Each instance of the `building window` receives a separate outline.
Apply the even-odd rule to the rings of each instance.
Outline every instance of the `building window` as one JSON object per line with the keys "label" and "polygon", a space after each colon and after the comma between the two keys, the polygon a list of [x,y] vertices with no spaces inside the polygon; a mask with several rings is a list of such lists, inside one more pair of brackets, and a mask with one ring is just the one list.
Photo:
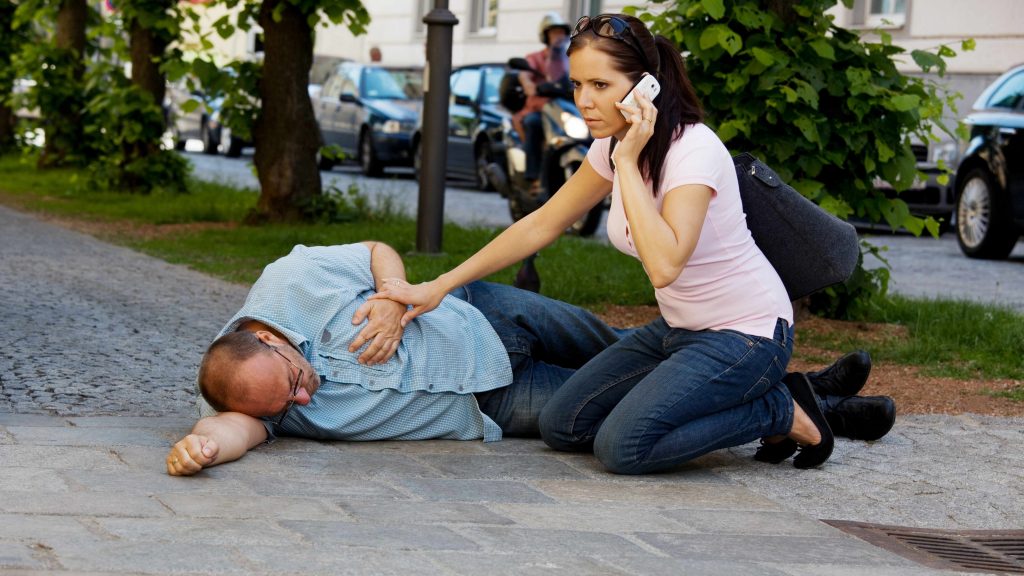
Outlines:
{"label": "building window", "polygon": [[906,13],[906,0],[870,0],[870,7],[866,23],[870,26],[880,26],[884,27],[893,26],[900,27],[905,23]]}
{"label": "building window", "polygon": [[470,28],[472,33],[478,35],[495,35],[497,30],[498,0],[473,0],[472,4],[471,13],[472,19]]}
{"label": "building window", "polygon": [[568,21],[571,26],[575,24],[582,16],[594,16],[601,13],[601,0],[569,0],[567,7]]}
{"label": "building window", "polygon": [[262,56],[264,53],[264,38],[262,29],[254,27],[248,31],[249,40],[248,44],[251,48],[251,54],[258,56]]}

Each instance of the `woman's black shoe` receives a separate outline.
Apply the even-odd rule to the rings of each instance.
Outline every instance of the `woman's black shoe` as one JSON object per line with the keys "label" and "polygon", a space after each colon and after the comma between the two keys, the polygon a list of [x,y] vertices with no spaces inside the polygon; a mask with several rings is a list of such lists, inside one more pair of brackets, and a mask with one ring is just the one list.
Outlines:
{"label": "woman's black shoe", "polygon": [[841,399],[833,404],[833,398],[826,399],[827,408],[825,413],[827,421],[835,436],[841,436],[853,439],[872,441],[880,439],[892,429],[896,418],[896,406],[894,400],[887,396],[874,396],[866,397],[854,396]]}
{"label": "woman's black shoe", "polygon": [[845,355],[830,366],[820,371],[806,373],[815,393],[821,396],[852,396],[858,394],[865,384],[871,371],[871,356],[865,351],[859,350]]}
{"label": "woman's black shoe", "polygon": [[820,408],[811,384],[806,375],[802,373],[789,373],[783,378],[782,382],[789,390],[795,402],[810,418],[820,433],[821,439],[818,444],[812,445],[800,446],[799,453],[794,459],[794,467],[802,469],[813,468],[821,465],[830,457],[834,446],[834,436],[825,417]]}
{"label": "woman's black shoe", "polygon": [[754,459],[758,461],[775,464],[782,462],[794,454],[798,449],[798,444],[793,440],[788,437],[778,442],[770,443],[761,439],[761,445],[755,453]]}

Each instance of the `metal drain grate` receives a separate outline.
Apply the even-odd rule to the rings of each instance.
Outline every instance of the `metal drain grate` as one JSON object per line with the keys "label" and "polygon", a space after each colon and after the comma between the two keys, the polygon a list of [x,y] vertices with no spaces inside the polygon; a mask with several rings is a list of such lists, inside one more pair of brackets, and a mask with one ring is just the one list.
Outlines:
{"label": "metal drain grate", "polygon": [[1024,530],[994,530],[990,531],[925,529],[833,520],[823,521],[865,541],[923,565],[939,569],[967,570],[998,574],[1024,574]]}

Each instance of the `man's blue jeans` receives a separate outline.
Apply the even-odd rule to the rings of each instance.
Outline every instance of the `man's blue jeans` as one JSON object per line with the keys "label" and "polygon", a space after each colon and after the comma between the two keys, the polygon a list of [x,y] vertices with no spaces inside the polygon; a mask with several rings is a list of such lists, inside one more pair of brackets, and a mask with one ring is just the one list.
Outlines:
{"label": "man's blue jeans", "polygon": [[661,318],[623,337],[573,374],[544,407],[539,423],[543,440],[554,449],[566,451],[592,451],[612,473],[641,474],[669,468],[718,449],[740,445],[761,437],[786,434],[792,426],[793,400],[781,381],[792,350],[792,330],[783,319],[778,321],[774,338],[752,336],[729,330],[693,331],[669,327]]}
{"label": "man's blue jeans", "polygon": [[576,370],[618,340],[624,332],[610,327],[591,313],[575,306],[507,285],[482,282],[475,282],[450,293],[455,297],[465,300],[483,313],[495,330],[508,352],[513,373],[513,383],[509,386],[476,395],[482,411],[501,427],[506,436],[538,436],[538,417],[552,396]]}

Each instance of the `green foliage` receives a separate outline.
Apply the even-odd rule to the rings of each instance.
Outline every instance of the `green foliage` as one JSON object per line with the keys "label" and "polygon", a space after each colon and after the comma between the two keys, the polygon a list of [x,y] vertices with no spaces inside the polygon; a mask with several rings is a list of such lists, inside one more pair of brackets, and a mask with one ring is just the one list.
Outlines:
{"label": "green foliage", "polygon": [[[16,4],[11,0],[0,0],[0,28],[3,32],[0,36],[0,105],[14,111],[20,107],[20,102],[15,99],[13,89],[18,76],[18,70],[13,64],[14,58],[23,46],[31,43],[35,35],[32,29],[24,26],[14,27]],[[0,126],[0,153],[14,146],[13,134],[8,134],[7,129],[14,126]]]}
{"label": "green foliage", "polygon": [[88,166],[89,184],[101,189],[140,193],[148,193],[155,189],[183,192],[187,191],[186,179],[191,166],[187,160],[171,150],[162,149],[160,143],[166,128],[163,109],[153,100],[152,95],[129,81],[118,67],[93,65],[87,80],[87,92],[90,96],[85,108],[87,122],[84,130],[94,149]]}
{"label": "green foliage", "polygon": [[[36,81],[36,87],[28,93],[22,105],[40,110],[38,125],[46,133],[46,138],[68,153],[59,163],[88,167],[89,184],[104,189],[146,192],[159,188],[184,192],[189,168],[187,161],[170,151],[162,150],[160,145],[165,129],[165,117],[160,103],[154,101],[152,96],[131,83],[125,74],[123,62],[131,59],[128,33],[133,22],[151,31],[156,39],[166,44],[175,40],[180,33],[182,16],[175,2],[164,0],[127,0],[118,3],[119,14],[102,20],[90,8],[87,55],[56,49],[51,42],[25,43],[19,46],[15,69]],[[19,5],[15,25],[20,28],[40,27],[49,37],[60,2],[53,0],[30,0]],[[181,53],[169,53],[168,62]],[[70,116],[76,120],[70,126],[67,120]]]}
{"label": "green foliage", "polygon": [[[920,234],[926,229],[936,236],[939,224],[931,218],[912,217],[903,199],[889,198],[872,184],[877,177],[887,181],[899,192],[908,189],[919,175],[910,143],[938,139],[935,130],[951,132],[941,121],[945,107],[955,110],[955,94],[947,94],[935,81],[898,72],[895,60],[908,56],[905,50],[893,45],[889,33],[878,31],[879,41],[867,41],[856,33],[836,26],[826,11],[837,4],[837,0],[794,0],[772,3],[778,13],[758,0],[654,0],[654,4],[668,4],[664,12],[638,14],[654,32],[670,38],[685,52],[688,73],[705,108],[706,120],[733,152],[749,152],[762,159],[805,196],[841,218],[857,216]],[[863,307],[872,294],[884,294],[886,282],[881,273],[860,270],[845,287],[828,290],[827,297],[838,299],[820,310],[845,317]],[[948,45],[934,51],[914,50],[909,56],[925,71],[945,72],[945,59],[956,54]],[[973,49],[973,42],[964,41],[962,49]]]}
{"label": "green foliage", "polygon": [[24,76],[34,81],[34,86],[22,96],[20,103],[30,109],[38,109],[40,118],[30,123],[29,128],[40,128],[45,131],[47,141],[63,152],[63,157],[52,161],[58,165],[86,165],[92,156],[93,143],[83,137],[82,125],[89,121],[82,112],[88,97],[85,88],[83,79],[77,76],[75,70],[81,65],[82,56],[67,50],[61,50],[48,43],[27,44],[15,58],[15,68],[25,72]]}
{"label": "green foliage", "polygon": [[[828,287],[810,296],[809,305],[811,312],[830,318],[857,319],[865,317],[871,309],[877,306],[877,296],[886,295],[890,275],[888,262],[881,254],[886,248],[880,248],[862,240],[857,266],[851,276],[846,282]],[[883,265],[870,269],[864,267],[865,254],[869,255]]]}
{"label": "green foliage", "polygon": [[345,192],[335,188],[328,189],[326,194],[312,197],[306,200],[302,207],[306,221],[327,224],[377,220],[385,221],[392,219],[393,215],[385,212],[381,213],[374,210],[366,196],[360,193],[357,185],[353,183]]}

